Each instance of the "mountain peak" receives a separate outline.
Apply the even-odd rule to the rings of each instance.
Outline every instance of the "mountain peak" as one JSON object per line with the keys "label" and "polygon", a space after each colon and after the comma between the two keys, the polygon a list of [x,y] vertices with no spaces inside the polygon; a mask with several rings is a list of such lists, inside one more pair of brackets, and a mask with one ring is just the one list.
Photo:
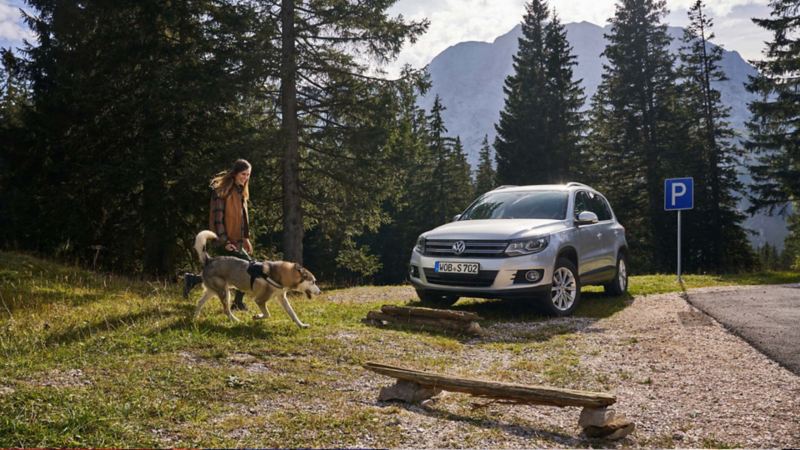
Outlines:
{"label": "mountain peak", "polygon": [[[518,40],[521,35],[521,25],[519,23],[506,33],[498,37],[492,42],[463,42],[450,47],[439,54],[429,64],[432,87],[418,103],[429,110],[437,93],[446,109],[442,114],[451,137],[460,136],[470,164],[477,166],[479,149],[484,135],[488,135],[489,142],[493,142],[496,134],[494,127],[504,106],[503,86],[506,77],[513,72],[512,59],[518,48]],[[577,58],[574,77],[581,80],[587,99],[586,109],[600,82],[604,60],[600,55],[606,47],[605,34],[610,28],[583,21],[565,24],[569,41]],[[749,113],[746,106],[754,97],[743,88],[748,76],[756,74],[756,70],[740,57],[739,52],[723,50],[723,58],[720,64],[728,77],[727,81],[715,83],[714,87],[720,91],[724,105],[731,108],[730,122],[734,129],[742,132]],[[769,225],[783,230],[783,236],[779,230],[764,231],[769,226],[762,224],[752,226],[763,231],[761,236],[777,236],[774,243],[782,244],[782,240],[785,235],[785,225]],[[677,27],[668,27],[668,34],[674,38],[670,50],[677,55],[684,29]]]}

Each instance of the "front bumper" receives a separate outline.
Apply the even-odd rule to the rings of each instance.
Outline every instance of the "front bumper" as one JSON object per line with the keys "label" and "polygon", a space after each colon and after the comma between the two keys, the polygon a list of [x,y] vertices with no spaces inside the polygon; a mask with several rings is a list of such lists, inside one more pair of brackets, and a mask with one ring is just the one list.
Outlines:
{"label": "front bumper", "polygon": [[[529,297],[549,291],[551,285],[556,251],[550,247],[539,253],[514,257],[490,258],[425,256],[413,249],[410,264],[417,268],[416,273],[412,270],[408,279],[416,289],[448,295],[456,295],[464,297],[499,298]],[[454,275],[443,277],[433,271],[436,261],[449,262],[476,262],[480,264],[480,275]],[[538,269],[543,274],[538,281],[533,283],[519,280],[518,272]]]}

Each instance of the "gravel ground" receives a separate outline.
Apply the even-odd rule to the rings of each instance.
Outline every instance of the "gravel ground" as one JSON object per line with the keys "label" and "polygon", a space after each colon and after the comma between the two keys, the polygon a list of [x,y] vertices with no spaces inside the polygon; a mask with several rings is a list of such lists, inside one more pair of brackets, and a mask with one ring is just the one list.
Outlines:
{"label": "gravel ground", "polygon": [[[404,432],[403,447],[581,447],[592,446],[617,447],[800,447],[800,378],[772,361],[686,302],[679,293],[636,297],[627,308],[609,318],[598,320],[579,318],[558,319],[554,326],[571,329],[578,334],[573,348],[580,357],[580,369],[587,373],[572,388],[592,390],[607,390],[617,395],[616,410],[636,423],[636,431],[625,439],[615,442],[595,442],[583,438],[577,425],[580,409],[508,405],[488,402],[465,395],[447,393],[428,406],[380,405],[398,410],[387,416],[387,426],[400,426]],[[459,357],[464,363],[455,372],[478,378],[498,378],[491,375],[500,371],[518,382],[538,384],[543,382],[538,376],[519,369],[519,360],[528,357],[534,360],[545,355],[514,355],[483,345],[466,345]],[[390,384],[390,379],[374,375],[356,377],[350,401],[363,405],[375,404],[378,387]],[[479,341],[514,341],[515,337],[532,335],[542,323],[503,323],[489,327],[487,336]],[[381,444],[365,439],[361,444],[374,447]]]}

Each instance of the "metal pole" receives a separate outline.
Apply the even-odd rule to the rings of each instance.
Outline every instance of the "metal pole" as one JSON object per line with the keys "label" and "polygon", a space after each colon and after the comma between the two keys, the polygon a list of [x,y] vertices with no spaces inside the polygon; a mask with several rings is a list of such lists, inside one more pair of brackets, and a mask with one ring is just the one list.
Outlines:
{"label": "metal pole", "polygon": [[677,213],[677,281],[682,283],[681,274],[681,210],[678,210]]}

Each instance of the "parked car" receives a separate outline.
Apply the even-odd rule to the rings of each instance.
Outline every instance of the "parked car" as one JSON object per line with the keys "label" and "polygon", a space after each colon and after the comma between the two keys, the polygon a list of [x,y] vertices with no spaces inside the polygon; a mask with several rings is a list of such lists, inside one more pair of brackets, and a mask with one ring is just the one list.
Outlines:
{"label": "parked car", "polygon": [[600,283],[610,294],[619,295],[627,291],[628,283],[627,246],[624,228],[618,221],[605,197],[587,185],[572,182],[565,185],[503,186],[482,195],[452,222],[421,234],[411,254],[409,276],[422,303],[437,306],[450,306],[461,297],[536,299],[547,313],[559,316],[570,315],[579,304],[581,286]]}

